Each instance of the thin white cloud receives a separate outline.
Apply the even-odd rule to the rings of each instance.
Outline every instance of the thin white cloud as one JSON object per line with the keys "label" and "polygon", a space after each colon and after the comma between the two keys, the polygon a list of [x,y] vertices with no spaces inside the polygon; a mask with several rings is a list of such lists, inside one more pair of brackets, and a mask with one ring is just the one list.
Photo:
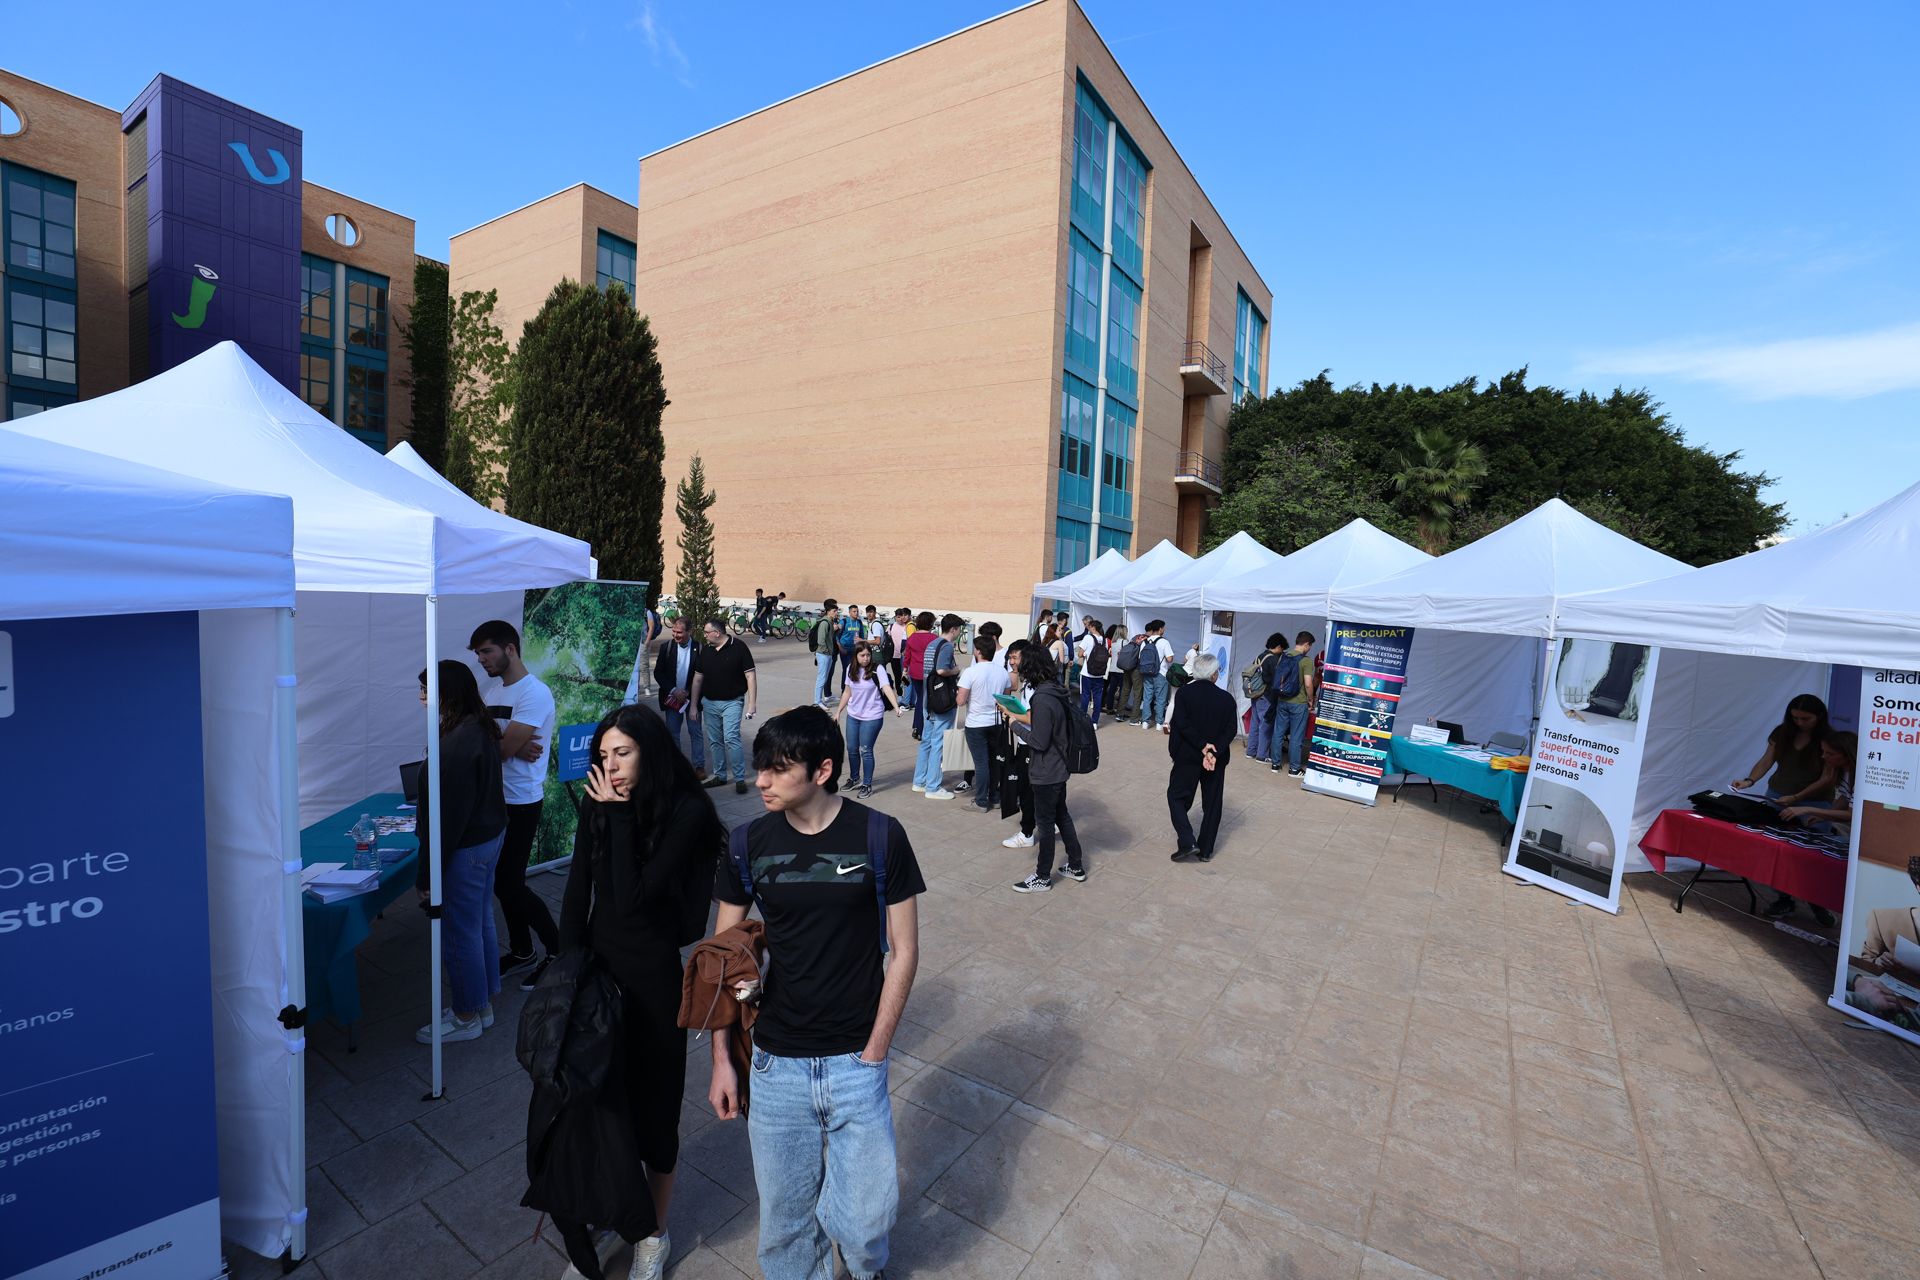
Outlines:
{"label": "thin white cloud", "polygon": [[1860,333],[1744,344],[1673,343],[1587,354],[1578,365],[1582,374],[1633,377],[1663,376],[1717,384],[1741,399],[1772,400],[1800,397],[1857,399],[1894,391],[1920,390],[1920,322]]}
{"label": "thin white cloud", "polygon": [[690,62],[669,29],[657,19],[653,4],[643,1],[638,15],[630,25],[640,30],[647,45],[651,61],[655,67],[669,70],[683,87],[693,87]]}

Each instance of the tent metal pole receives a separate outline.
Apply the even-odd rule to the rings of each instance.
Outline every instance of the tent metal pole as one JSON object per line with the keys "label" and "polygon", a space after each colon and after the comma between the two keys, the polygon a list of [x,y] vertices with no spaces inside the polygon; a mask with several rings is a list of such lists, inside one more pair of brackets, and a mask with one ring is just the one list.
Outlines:
{"label": "tent metal pole", "polygon": [[[443,803],[430,803],[428,838],[424,848],[429,861],[431,984],[429,1016],[431,1052],[431,1099],[444,1097],[441,1003],[442,977],[442,922],[440,915],[443,893],[441,852],[443,843]],[[428,763],[427,768],[428,784],[437,791],[441,782],[440,711],[440,689],[438,667],[438,595],[429,594],[426,599],[426,646]]]}
{"label": "tent metal pole", "polygon": [[[300,1012],[307,1007],[304,952],[296,714],[297,696],[294,608],[276,610],[276,643],[278,659],[274,697],[274,731],[278,773],[279,833],[283,863],[282,898],[283,902],[282,957],[286,1005]],[[291,1179],[298,1193],[291,1219],[289,1257],[296,1262],[306,1256],[307,1228],[305,1126],[305,1028],[286,1029],[290,1078],[289,1141]]]}

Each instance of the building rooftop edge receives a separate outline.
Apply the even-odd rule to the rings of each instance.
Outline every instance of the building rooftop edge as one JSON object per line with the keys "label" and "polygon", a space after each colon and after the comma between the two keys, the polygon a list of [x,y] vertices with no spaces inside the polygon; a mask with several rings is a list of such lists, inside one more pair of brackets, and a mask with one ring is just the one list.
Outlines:
{"label": "building rooftop edge", "polygon": [[638,207],[634,203],[585,181],[578,181],[548,194],[488,218],[449,237],[449,242],[497,221],[579,188],[585,188],[634,209],[637,217]]}
{"label": "building rooftop edge", "polygon": [[315,187],[321,190],[393,215],[413,223],[417,226],[417,220],[400,211],[364,198],[360,196],[307,179],[302,178],[303,186]]}

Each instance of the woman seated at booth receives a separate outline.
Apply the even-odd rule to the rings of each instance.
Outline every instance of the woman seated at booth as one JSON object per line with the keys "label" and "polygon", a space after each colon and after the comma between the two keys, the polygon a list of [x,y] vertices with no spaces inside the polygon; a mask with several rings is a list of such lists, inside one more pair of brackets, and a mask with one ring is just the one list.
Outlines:
{"label": "woman seated at booth", "polygon": [[[1829,729],[1820,742],[1822,777],[1805,793],[1825,797],[1804,802],[1801,796],[1783,797],[1782,821],[1826,834],[1843,835],[1849,833],[1852,824],[1853,783],[1857,746],[1857,734]],[[1781,918],[1793,912],[1794,899],[1783,894],[1764,914],[1771,918]],[[1814,906],[1815,918],[1825,926],[1834,922],[1831,913]]]}

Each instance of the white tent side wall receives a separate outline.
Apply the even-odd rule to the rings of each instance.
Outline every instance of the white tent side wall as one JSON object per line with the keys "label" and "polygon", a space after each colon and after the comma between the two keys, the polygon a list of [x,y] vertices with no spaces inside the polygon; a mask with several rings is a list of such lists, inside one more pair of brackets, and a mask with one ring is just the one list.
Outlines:
{"label": "white tent side wall", "polygon": [[[1535,711],[1534,671],[1543,641],[1537,638],[1416,627],[1409,654],[1405,691],[1394,721],[1395,733],[1404,736],[1411,726],[1442,719],[1461,725],[1469,741],[1482,742],[1498,731],[1527,737]],[[1373,622],[1378,619],[1342,619],[1338,621]]]}
{"label": "white tent side wall", "polygon": [[[298,594],[296,649],[300,674],[298,712],[301,770],[301,826],[309,825],[370,795],[399,790],[398,765],[423,759],[427,747],[418,695],[418,675],[425,663],[422,645],[423,603],[420,596],[304,591]],[[524,591],[441,597],[439,656],[467,662],[484,691],[489,681],[466,648],[466,640],[481,622],[499,618],[521,627]]]}

